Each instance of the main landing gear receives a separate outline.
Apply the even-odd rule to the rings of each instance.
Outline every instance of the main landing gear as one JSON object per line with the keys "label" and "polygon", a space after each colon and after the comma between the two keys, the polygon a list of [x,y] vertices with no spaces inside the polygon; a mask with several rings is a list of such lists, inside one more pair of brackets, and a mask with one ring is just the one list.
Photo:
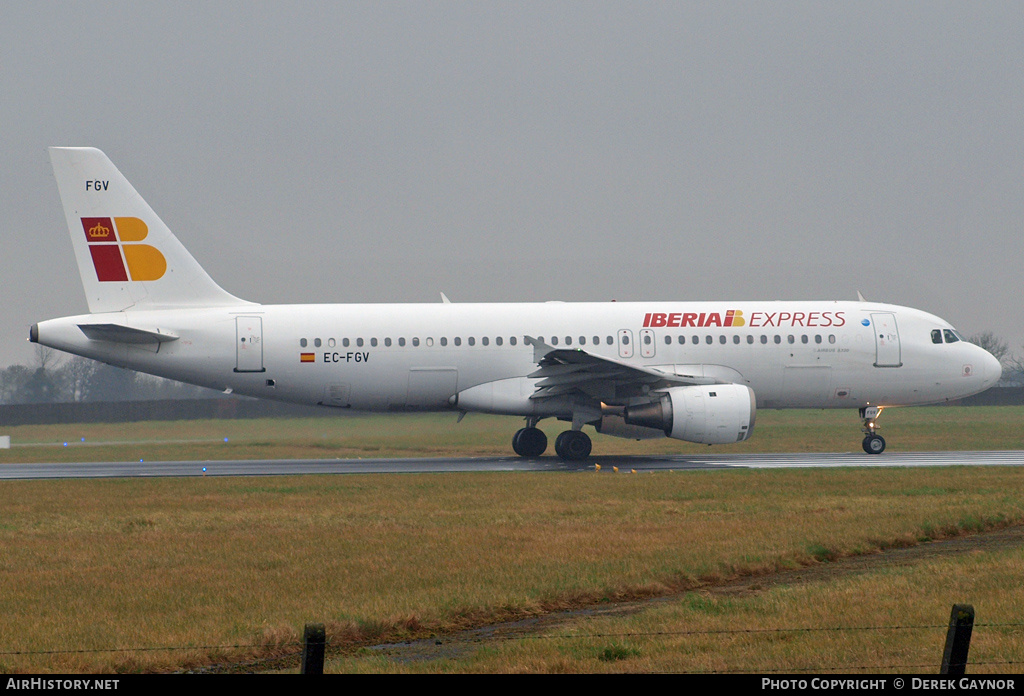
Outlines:
{"label": "main landing gear", "polygon": [[866,453],[875,455],[880,454],[885,450],[886,444],[884,438],[877,434],[875,428],[875,423],[881,411],[881,407],[871,406],[860,408],[860,416],[863,422],[862,432],[866,433],[862,443],[862,447]]}
{"label": "main landing gear", "polygon": [[[593,445],[588,435],[580,430],[567,430],[557,437],[555,443],[555,452],[561,459],[569,461],[579,461],[589,457]],[[527,427],[517,430],[512,439],[512,446],[517,455],[527,458],[535,458],[541,456],[547,448],[548,441],[545,433],[536,427],[536,421],[528,421]]]}
{"label": "main landing gear", "polygon": [[548,443],[546,434],[535,426],[534,422],[516,432],[512,439],[512,447],[516,454],[526,458],[535,458],[541,456],[546,449]]}

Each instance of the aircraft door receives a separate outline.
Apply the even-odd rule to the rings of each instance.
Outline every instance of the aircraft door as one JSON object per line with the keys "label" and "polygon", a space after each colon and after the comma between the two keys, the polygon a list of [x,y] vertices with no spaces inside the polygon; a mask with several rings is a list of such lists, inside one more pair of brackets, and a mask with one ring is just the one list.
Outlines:
{"label": "aircraft door", "polygon": [[871,319],[874,330],[876,349],[876,356],[875,367],[898,367],[902,366],[901,355],[901,348],[895,314],[891,313],[871,313]]}
{"label": "aircraft door", "polygon": [[620,358],[632,358],[634,353],[632,334],[630,330],[623,329],[618,331],[618,349]]}
{"label": "aircraft door", "polygon": [[236,363],[235,372],[264,372],[262,330],[262,318],[258,316],[236,316]]}
{"label": "aircraft door", "polygon": [[642,329],[640,332],[640,345],[641,353],[644,358],[651,358],[655,357],[656,349],[656,343],[653,329]]}

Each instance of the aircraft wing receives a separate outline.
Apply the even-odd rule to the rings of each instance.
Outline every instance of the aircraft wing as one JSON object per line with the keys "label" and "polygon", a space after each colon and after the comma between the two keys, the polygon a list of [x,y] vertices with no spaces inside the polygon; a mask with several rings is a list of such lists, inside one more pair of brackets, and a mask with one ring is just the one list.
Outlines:
{"label": "aircraft wing", "polygon": [[534,400],[569,395],[580,395],[608,403],[614,403],[634,397],[643,396],[654,390],[677,386],[720,383],[735,381],[695,374],[687,375],[651,367],[644,367],[593,354],[581,349],[555,348],[538,339],[527,336],[525,341],[534,347],[534,358],[540,368],[527,376],[531,378],[540,378],[536,385],[536,391],[529,397]]}

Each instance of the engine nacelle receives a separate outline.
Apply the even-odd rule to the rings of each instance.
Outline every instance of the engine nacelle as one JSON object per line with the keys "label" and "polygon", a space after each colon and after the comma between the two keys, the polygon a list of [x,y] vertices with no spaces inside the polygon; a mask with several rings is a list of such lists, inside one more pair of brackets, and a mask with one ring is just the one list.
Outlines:
{"label": "engine nacelle", "polygon": [[668,437],[703,444],[726,444],[746,440],[753,433],[756,411],[756,400],[753,390],[744,385],[736,384],[719,385],[699,385],[670,388],[661,392],[658,400],[647,404],[625,407],[624,420],[626,424],[662,430]]}
{"label": "engine nacelle", "polygon": [[595,426],[597,431],[603,435],[635,440],[658,439],[666,437],[663,430],[635,425],[626,424],[622,415],[612,414],[603,414],[601,419]]}

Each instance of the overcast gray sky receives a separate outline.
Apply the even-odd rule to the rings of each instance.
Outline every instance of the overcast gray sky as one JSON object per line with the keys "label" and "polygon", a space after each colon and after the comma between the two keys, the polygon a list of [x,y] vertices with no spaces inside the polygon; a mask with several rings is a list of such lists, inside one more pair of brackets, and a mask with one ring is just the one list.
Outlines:
{"label": "overcast gray sky", "polygon": [[1024,165],[1024,6],[1019,2],[479,2],[0,2],[0,211],[4,219],[0,255],[0,365],[33,361],[27,331],[34,321],[87,311],[46,149],[50,145],[94,146],[104,150],[208,271],[229,292],[261,303],[437,301],[442,290],[454,301],[855,299],[858,289],[869,299],[919,307],[946,318],[967,334],[990,329],[1023,353]]}

